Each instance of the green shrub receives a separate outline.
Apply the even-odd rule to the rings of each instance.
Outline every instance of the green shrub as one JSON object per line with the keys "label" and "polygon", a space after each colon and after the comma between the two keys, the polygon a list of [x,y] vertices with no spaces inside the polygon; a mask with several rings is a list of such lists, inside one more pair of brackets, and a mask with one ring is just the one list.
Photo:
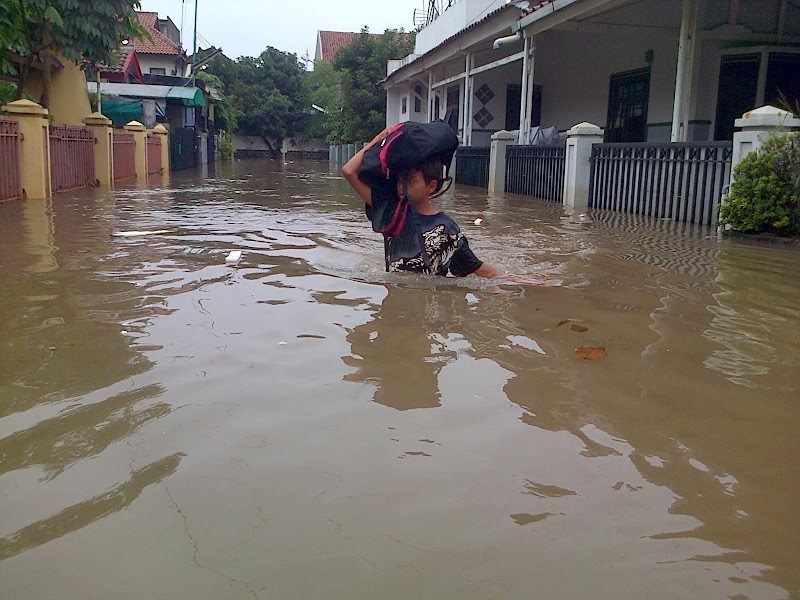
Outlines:
{"label": "green shrub", "polygon": [[217,147],[221,159],[225,160],[229,160],[233,157],[235,148],[234,147],[232,136],[228,131],[220,130],[218,137],[218,143]]}
{"label": "green shrub", "polygon": [[720,225],[730,224],[733,229],[748,233],[772,233],[785,236],[800,235],[800,133],[773,137],[765,143],[759,152],[749,154],[734,169],[734,180],[728,200],[720,209]]}

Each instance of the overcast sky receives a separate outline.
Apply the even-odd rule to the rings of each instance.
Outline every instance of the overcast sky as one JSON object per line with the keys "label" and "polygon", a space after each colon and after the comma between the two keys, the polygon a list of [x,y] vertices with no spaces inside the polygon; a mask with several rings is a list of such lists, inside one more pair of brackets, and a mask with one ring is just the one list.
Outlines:
{"label": "overcast sky", "polygon": [[[257,56],[269,45],[285,52],[292,52],[302,57],[307,51],[313,60],[317,30],[356,31],[367,25],[372,33],[380,33],[389,28],[413,29],[413,9],[423,9],[429,0],[198,0],[198,40],[201,36],[211,45],[221,47],[226,55],[233,59],[243,55]],[[180,30],[182,21],[183,46],[191,53],[195,0],[141,0],[141,10],[157,12],[161,18],[170,17]],[[198,45],[204,48],[208,45],[198,41]]]}

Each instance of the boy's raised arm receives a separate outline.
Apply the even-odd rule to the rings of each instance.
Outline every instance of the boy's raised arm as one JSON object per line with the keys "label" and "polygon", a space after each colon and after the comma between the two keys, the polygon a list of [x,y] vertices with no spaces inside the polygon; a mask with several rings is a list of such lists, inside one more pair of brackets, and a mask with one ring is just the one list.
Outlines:
{"label": "boy's raised arm", "polygon": [[379,143],[388,135],[390,128],[386,128],[377,135],[363,148],[356,153],[342,168],[342,174],[351,186],[367,205],[372,205],[371,190],[369,186],[358,178],[358,172],[363,160],[365,151]]}

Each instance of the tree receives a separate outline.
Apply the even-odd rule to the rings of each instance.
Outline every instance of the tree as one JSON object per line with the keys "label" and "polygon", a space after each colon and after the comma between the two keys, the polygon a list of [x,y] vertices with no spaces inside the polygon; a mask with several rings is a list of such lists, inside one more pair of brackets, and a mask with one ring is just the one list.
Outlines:
{"label": "tree", "polygon": [[207,70],[198,70],[196,77],[204,82],[215,90],[222,99],[215,104],[215,113],[214,118],[215,124],[219,129],[233,132],[237,130],[239,117],[240,119],[243,113],[235,106],[235,97],[227,93],[225,84],[220,78]]}
{"label": "tree", "polygon": [[379,40],[372,39],[366,26],[357,39],[351,44],[339,50],[334,59],[333,65],[341,74],[341,102],[340,123],[338,129],[342,142],[356,142],[368,140],[384,127],[387,95],[380,83],[386,76],[386,66],[389,59],[398,59],[406,56],[413,51],[414,34],[406,34],[401,31],[386,30]]}
{"label": "tree", "polygon": [[286,53],[269,46],[259,57],[240,57],[236,62],[220,56],[209,63],[208,71],[219,78],[232,98],[232,106],[241,113],[238,123],[239,131],[247,134],[261,136],[269,145],[273,139],[280,145],[285,138],[297,135],[302,131],[309,116],[310,107],[308,90],[303,69],[298,62],[295,54]]}
{"label": "tree", "polygon": [[[0,75],[16,75],[17,83],[15,98],[21,98],[35,61],[41,62],[44,76],[44,91],[40,103],[45,106],[49,104],[52,58],[58,55],[78,63],[85,62],[95,67],[100,63],[113,64],[117,61],[116,53],[121,40],[147,36],[135,12],[140,6],[139,0],[6,0],[0,3]],[[15,65],[14,57],[20,57],[20,66]]]}

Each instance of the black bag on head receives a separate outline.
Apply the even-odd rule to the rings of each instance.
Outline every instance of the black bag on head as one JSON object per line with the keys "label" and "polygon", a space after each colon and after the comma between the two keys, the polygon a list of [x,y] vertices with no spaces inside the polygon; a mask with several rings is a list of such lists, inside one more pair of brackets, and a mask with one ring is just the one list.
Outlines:
{"label": "black bag on head", "polygon": [[395,126],[381,144],[372,147],[365,153],[359,172],[359,178],[369,185],[380,184],[400,173],[433,160],[439,160],[445,168],[444,179],[449,179],[449,169],[459,142],[458,138],[447,123],[437,120],[429,123],[405,122]]}

